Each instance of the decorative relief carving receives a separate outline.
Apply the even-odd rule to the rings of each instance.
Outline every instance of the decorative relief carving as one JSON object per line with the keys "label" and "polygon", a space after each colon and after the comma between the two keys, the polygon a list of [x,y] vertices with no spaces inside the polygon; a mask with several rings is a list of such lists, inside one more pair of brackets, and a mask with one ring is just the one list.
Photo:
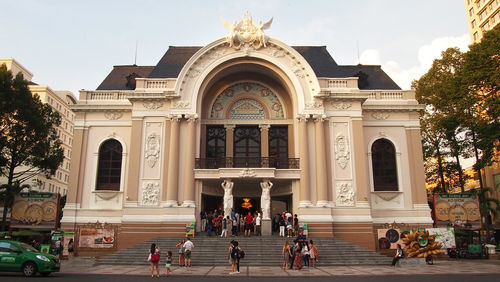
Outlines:
{"label": "decorative relief carving", "polygon": [[336,187],[337,203],[338,206],[354,206],[354,198],[355,194],[351,184],[349,183],[337,183]]}
{"label": "decorative relief carving", "polygon": [[155,110],[163,106],[163,102],[159,102],[145,101],[144,103],[143,101],[143,106],[148,109],[153,110]]}
{"label": "decorative relief carving", "polygon": [[348,139],[343,135],[338,135],[335,140],[335,152],[337,163],[342,169],[345,169],[350,160],[349,143]]}
{"label": "decorative relief carving", "polygon": [[316,114],[312,115],[312,116],[315,122],[322,122],[326,119],[326,115],[324,114]]}
{"label": "decorative relief carving", "polygon": [[104,115],[108,120],[115,120],[119,119],[124,115],[120,112],[113,112],[107,111],[109,112],[105,112]]}
{"label": "decorative relief carving", "polygon": [[149,166],[152,168],[154,167],[159,157],[160,149],[160,136],[155,133],[151,133],[147,138],[145,152],[145,157]]}
{"label": "decorative relief carving", "polygon": [[345,102],[338,103],[332,102],[331,104],[333,108],[340,110],[344,110],[348,109],[352,107],[352,104],[350,103],[343,103]]}
{"label": "decorative relief carving", "polygon": [[202,72],[204,68],[203,65],[199,64],[199,65],[191,69],[190,72],[189,76],[192,78],[194,78],[198,76]]}
{"label": "decorative relief carving", "polygon": [[232,24],[222,19],[224,26],[230,30],[230,34],[226,37],[226,41],[229,45],[229,47],[232,47],[238,50],[242,47],[249,48],[253,48],[256,50],[262,47],[266,47],[269,37],[264,34],[264,30],[268,29],[271,25],[273,18],[264,24],[260,21],[256,24],[254,23],[252,18],[248,11],[243,16],[241,21],[237,24],[235,20]]}
{"label": "decorative relief carving", "polygon": [[306,102],[305,107],[307,109],[321,109],[323,107],[323,103],[320,101],[313,101],[309,102]]}
{"label": "decorative relief carving", "polygon": [[381,120],[385,120],[391,115],[387,113],[377,112],[375,113],[373,113],[372,116],[374,119]]}
{"label": "decorative relief carving", "polygon": [[269,50],[269,54],[274,57],[276,58],[280,58],[285,56],[286,55],[285,51],[282,50],[277,48],[270,48]]}
{"label": "decorative relief carving", "polygon": [[175,101],[173,108],[180,109],[185,109],[190,107],[190,102],[188,101],[177,101],[176,103]]}
{"label": "decorative relief carving", "polygon": [[380,131],[379,134],[379,136],[384,137],[388,136],[387,135],[385,131]]}
{"label": "decorative relief carving", "polygon": [[383,191],[385,192],[375,192],[376,195],[383,200],[388,202],[392,201],[402,193],[400,192],[387,192]]}
{"label": "decorative relief carving", "polygon": [[155,182],[148,182],[143,184],[142,199],[142,205],[158,205],[159,201],[159,193],[160,195],[159,187],[159,183]]}
{"label": "decorative relief carving", "polygon": [[298,64],[294,62],[292,62],[290,67],[291,67],[292,72],[298,77],[300,78],[304,78],[305,76],[304,71],[303,73],[302,67]]}
{"label": "decorative relief carving", "polygon": [[309,119],[310,115],[308,114],[297,114],[296,118],[301,122],[305,122]]}
{"label": "decorative relief carving", "polygon": [[239,176],[243,178],[247,178],[254,177],[256,176],[256,172],[253,170],[249,168],[244,168],[246,169],[241,170]]}
{"label": "decorative relief carving", "polygon": [[217,48],[217,49],[212,51],[208,56],[211,60],[214,60],[224,55],[225,53],[225,49],[223,48]]}

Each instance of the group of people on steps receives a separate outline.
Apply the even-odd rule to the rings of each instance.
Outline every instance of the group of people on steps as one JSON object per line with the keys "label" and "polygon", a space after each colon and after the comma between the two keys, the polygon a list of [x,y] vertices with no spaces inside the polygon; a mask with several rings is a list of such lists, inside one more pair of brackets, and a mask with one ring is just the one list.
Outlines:
{"label": "group of people on steps", "polygon": [[202,232],[206,231],[208,236],[211,236],[213,232],[216,236],[227,237],[230,231],[230,236],[237,236],[243,233],[246,238],[252,235],[256,236],[261,235],[262,213],[260,210],[253,213],[250,211],[241,214],[231,209],[231,214],[224,217],[220,210],[214,210],[214,212],[209,212],[201,211],[200,214]]}
{"label": "group of people on steps", "polygon": [[297,239],[293,240],[293,244],[290,244],[289,241],[285,241],[282,251],[283,263],[283,270],[289,269],[300,270],[305,266],[310,267],[310,266],[315,267],[316,263],[318,260],[318,248],[314,245],[313,240],[306,241],[304,234],[302,234],[297,237]]}

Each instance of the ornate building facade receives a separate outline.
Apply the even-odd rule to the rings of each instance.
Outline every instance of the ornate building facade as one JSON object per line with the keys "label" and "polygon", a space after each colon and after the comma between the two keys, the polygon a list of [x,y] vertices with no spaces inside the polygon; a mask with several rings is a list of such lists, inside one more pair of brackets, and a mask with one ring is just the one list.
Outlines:
{"label": "ornate building facade", "polygon": [[418,111],[424,108],[414,99],[414,92],[402,90],[377,66],[342,66],[337,64],[324,47],[303,46],[293,47],[267,36],[262,32],[272,23],[257,24],[246,14],[238,24],[224,23],[232,31],[228,36],[201,47],[170,47],[156,66],[116,66],[95,91],[81,91],[79,103],[71,107],[76,114],[74,144],[69,192],[62,225],[65,230],[73,230],[82,224],[99,221],[114,224],[118,227],[117,242],[119,249],[157,236],[179,236],[185,232],[186,223],[195,222],[198,230],[200,211],[259,209],[263,210],[263,233],[270,234],[272,216],[286,209],[298,214],[300,222],[307,222],[310,236],[337,236],[369,248],[375,248],[374,226],[395,222],[424,226],[432,224],[426,195]]}

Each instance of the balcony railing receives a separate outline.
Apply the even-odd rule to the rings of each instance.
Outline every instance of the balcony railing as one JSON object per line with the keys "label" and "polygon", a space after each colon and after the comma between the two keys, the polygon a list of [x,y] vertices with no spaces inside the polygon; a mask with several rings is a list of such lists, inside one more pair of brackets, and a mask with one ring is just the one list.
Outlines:
{"label": "balcony railing", "polygon": [[195,158],[195,169],[207,169],[230,168],[266,168],[289,169],[299,169],[299,158],[280,158],[258,157],[227,157],[223,158]]}

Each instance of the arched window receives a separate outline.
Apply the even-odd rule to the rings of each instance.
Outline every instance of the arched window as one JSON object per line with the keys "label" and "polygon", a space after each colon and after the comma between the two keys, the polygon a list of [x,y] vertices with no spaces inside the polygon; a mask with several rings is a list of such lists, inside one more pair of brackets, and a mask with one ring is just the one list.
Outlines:
{"label": "arched window", "polygon": [[394,145],[389,140],[385,139],[379,139],[374,142],[371,149],[372,153],[372,165],[374,185],[374,191],[398,191],[397,171],[396,156]]}
{"label": "arched window", "polygon": [[122,146],[118,140],[111,139],[104,142],[101,146],[99,150],[99,155],[97,177],[96,190],[107,190],[120,191],[121,168],[122,166]]}

